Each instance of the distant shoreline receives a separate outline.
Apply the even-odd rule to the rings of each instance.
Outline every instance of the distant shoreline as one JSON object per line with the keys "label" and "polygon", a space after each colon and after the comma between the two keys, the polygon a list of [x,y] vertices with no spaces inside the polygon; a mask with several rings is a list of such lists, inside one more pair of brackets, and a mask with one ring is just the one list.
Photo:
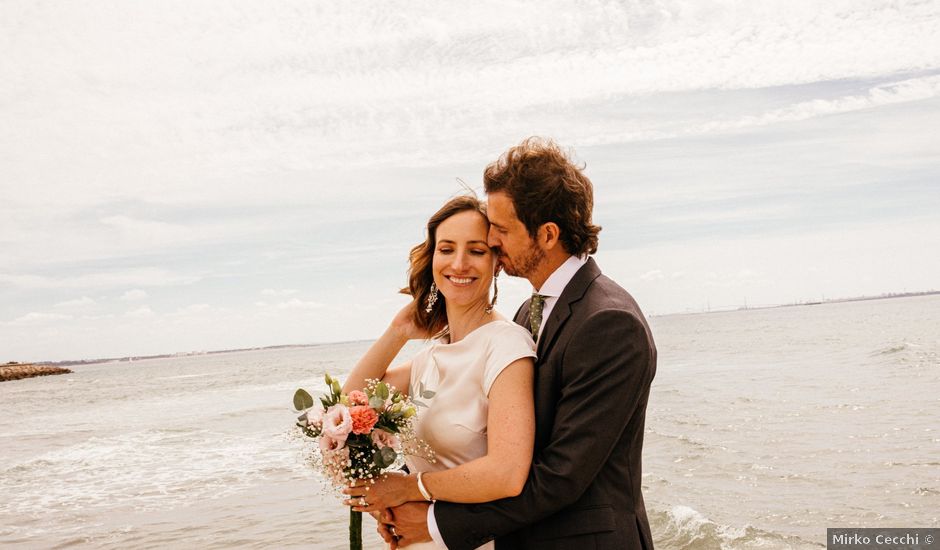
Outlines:
{"label": "distant shoreline", "polygon": [[[118,362],[131,362],[143,360],[198,356],[281,349],[317,347],[327,345],[336,345],[370,341],[372,339],[302,344],[289,344],[207,351],[193,351],[141,356],[134,356],[77,360],[51,361],[43,361],[33,362],[27,364],[38,366],[60,367]],[[889,299],[940,295],[940,291],[932,290],[919,292],[890,293],[874,296],[860,296],[856,297],[827,299],[816,301],[808,301],[786,304],[732,307],[649,315],[652,318],[672,316],[697,315],[782,308]]]}
{"label": "distant shoreline", "polygon": [[689,311],[650,315],[650,317],[661,317],[687,315],[697,315],[743,311],[772,309],[841,303],[869,301],[900,298],[931,296],[932,295],[940,295],[940,291],[934,290],[928,291],[896,293],[889,293],[873,296],[862,296],[843,298],[824,299],[816,301],[805,301],[786,304],[729,307],[701,310],[703,311]]}

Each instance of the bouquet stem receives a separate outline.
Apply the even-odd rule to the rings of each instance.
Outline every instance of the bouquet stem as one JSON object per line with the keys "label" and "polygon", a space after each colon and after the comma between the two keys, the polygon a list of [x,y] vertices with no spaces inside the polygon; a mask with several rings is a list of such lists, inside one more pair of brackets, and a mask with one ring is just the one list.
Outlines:
{"label": "bouquet stem", "polygon": [[354,511],[350,508],[349,538],[350,542],[350,550],[362,550],[362,513]]}

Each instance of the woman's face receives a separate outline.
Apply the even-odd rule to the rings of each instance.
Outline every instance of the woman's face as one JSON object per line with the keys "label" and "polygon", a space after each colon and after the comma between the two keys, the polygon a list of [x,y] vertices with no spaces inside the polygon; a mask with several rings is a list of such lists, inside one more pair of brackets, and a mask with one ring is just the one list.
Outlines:
{"label": "woman's face", "polygon": [[438,227],[436,233],[436,245],[433,256],[432,267],[434,282],[445,297],[449,305],[471,305],[479,301],[489,302],[489,289],[495,269],[495,256],[487,244],[488,222],[478,211],[468,210],[456,214],[443,221]]}

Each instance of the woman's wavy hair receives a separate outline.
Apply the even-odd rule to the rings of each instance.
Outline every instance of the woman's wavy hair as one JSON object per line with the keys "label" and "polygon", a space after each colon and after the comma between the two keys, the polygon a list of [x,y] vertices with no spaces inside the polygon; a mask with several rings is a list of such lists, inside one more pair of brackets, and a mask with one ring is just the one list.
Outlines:
{"label": "woman's wavy hair", "polygon": [[440,335],[447,327],[446,302],[440,294],[435,306],[429,314],[426,310],[428,297],[433,279],[432,263],[436,244],[436,232],[441,223],[456,214],[466,211],[476,211],[486,220],[486,208],[484,203],[474,196],[462,195],[450,199],[427,221],[427,239],[410,250],[410,266],[408,272],[408,286],[402,289],[400,293],[412,296],[415,300],[416,306],[413,316],[415,325],[433,335]]}
{"label": "woman's wavy hair", "polygon": [[592,224],[593,196],[593,184],[582,171],[584,167],[575,165],[553,140],[536,137],[530,137],[507,151],[496,161],[487,166],[484,172],[484,185],[486,193],[505,192],[511,199],[517,216],[524,225],[532,239],[536,237],[538,230],[544,223],[553,222],[560,227],[560,239],[565,250],[574,255],[594,254],[598,246],[598,235],[602,227]]}

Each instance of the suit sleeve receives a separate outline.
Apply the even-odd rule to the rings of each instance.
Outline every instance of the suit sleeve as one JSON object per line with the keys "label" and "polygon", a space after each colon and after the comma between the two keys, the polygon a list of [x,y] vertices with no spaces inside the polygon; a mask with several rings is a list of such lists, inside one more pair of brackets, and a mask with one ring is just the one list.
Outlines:
{"label": "suit sleeve", "polygon": [[472,549],[492,539],[506,535],[538,521],[576,502],[589,486],[605,463],[652,381],[651,348],[643,323],[631,313],[621,310],[601,310],[577,326],[563,357],[561,388],[552,431],[549,442],[536,457],[523,491],[519,496],[482,504],[459,504],[439,501],[435,506],[435,518],[449,550]]}

